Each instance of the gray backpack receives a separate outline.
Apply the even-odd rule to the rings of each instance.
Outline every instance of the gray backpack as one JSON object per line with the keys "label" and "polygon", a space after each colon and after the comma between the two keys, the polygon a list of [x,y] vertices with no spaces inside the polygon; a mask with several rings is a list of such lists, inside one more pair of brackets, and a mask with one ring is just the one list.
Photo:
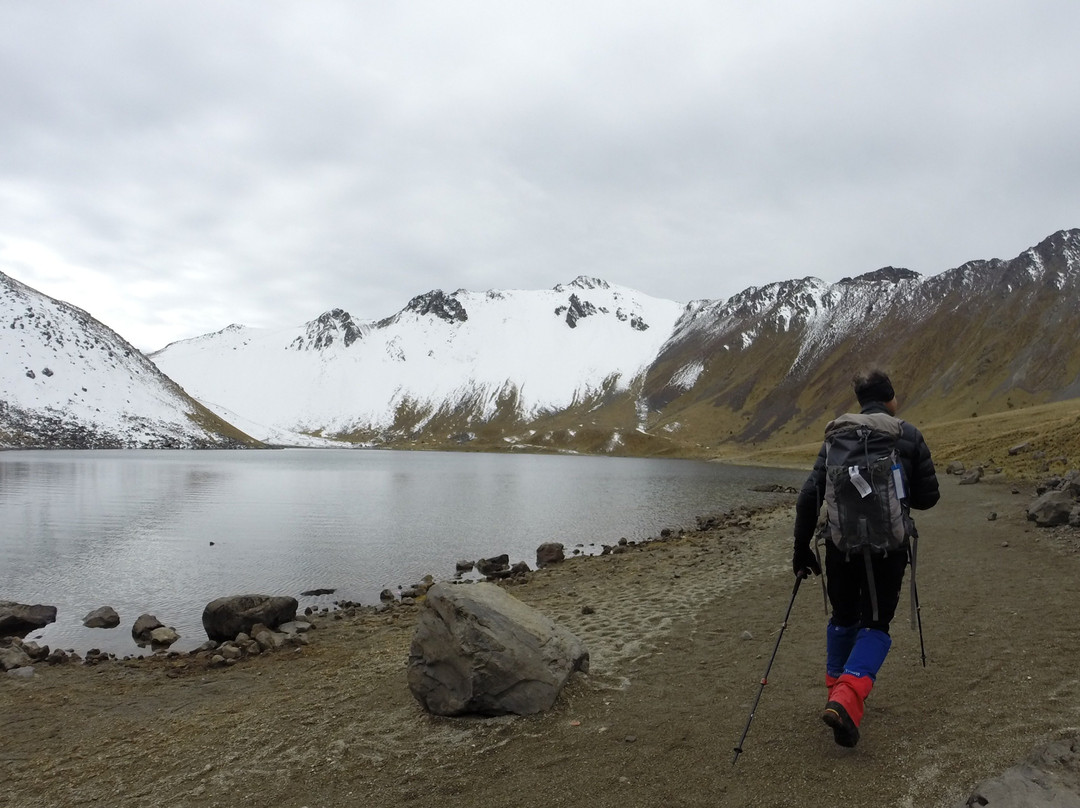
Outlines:
{"label": "gray backpack", "polygon": [[878,553],[886,553],[904,547],[913,530],[906,499],[907,480],[895,447],[902,433],[902,421],[885,413],[869,414],[846,414],[827,424],[825,437],[826,457],[826,482],[824,499],[828,514],[826,536],[837,548],[846,552],[869,550]]}
{"label": "gray backpack", "polygon": [[915,578],[917,535],[907,502],[907,478],[896,448],[902,433],[903,421],[885,413],[861,414],[848,413],[839,417],[826,426],[825,442],[826,458],[825,502],[828,517],[822,535],[847,554],[857,552],[864,555],[869,593],[874,619],[878,620],[878,605],[872,569],[872,554],[885,554],[898,550],[907,553],[911,567],[912,627],[917,619],[917,600]]}

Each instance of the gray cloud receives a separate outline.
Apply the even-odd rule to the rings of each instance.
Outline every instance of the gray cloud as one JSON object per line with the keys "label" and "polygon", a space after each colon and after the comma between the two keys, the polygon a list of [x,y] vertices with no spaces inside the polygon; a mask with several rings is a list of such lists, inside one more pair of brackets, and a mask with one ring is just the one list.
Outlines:
{"label": "gray cloud", "polygon": [[931,274],[978,257],[1010,257],[1058,228],[1078,226],[1080,57],[1073,43],[1080,7],[1068,0],[884,4],[842,2],[718,3],[339,3],[29,4],[0,2],[0,270],[87,309],[145,348],[238,322],[267,326],[294,325],[338,305],[361,317],[384,317],[427,288],[542,288],[587,272],[671,300],[726,297],[750,285],[811,274],[831,281],[893,263]]}

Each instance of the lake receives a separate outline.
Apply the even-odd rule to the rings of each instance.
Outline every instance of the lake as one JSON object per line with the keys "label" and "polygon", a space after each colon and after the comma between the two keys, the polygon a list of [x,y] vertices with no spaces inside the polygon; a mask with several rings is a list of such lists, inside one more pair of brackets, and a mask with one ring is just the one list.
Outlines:
{"label": "lake", "polygon": [[[453,577],[455,561],[505,554],[534,566],[537,545],[560,540],[571,551],[598,552],[601,545],[656,536],[662,528],[692,527],[696,515],[721,512],[737,505],[776,502],[779,496],[748,490],[764,482],[800,487],[806,472],[731,466],[697,461],[570,456],[291,449],[274,451],[0,451],[0,600],[57,605],[57,622],[27,637],[54,648],[101,649],[121,655],[144,653],[131,640],[130,629],[138,615],[149,612],[182,635],[174,650],[192,650],[207,639],[200,623],[203,606],[219,596],[252,593],[292,596],[305,606],[327,606],[337,599],[376,604],[381,590],[416,583],[427,573],[444,580]],[[83,628],[85,614],[106,604],[120,612],[121,626],[110,630]],[[335,588],[333,596],[301,597],[302,591]]]}

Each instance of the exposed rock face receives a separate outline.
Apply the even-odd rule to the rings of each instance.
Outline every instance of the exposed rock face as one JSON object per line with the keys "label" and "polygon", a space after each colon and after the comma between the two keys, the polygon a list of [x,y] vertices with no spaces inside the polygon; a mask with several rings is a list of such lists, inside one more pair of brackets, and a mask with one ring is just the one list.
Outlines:
{"label": "exposed rock face", "polygon": [[434,714],[452,716],[472,713],[485,715],[538,713],[551,707],[574,670],[588,671],[589,654],[579,638],[493,584],[479,583],[465,587],[439,583],[431,588],[419,617],[410,652],[408,678],[410,690],[425,709]]}
{"label": "exposed rock face", "polygon": [[999,776],[981,783],[958,808],[969,808],[973,806],[986,806],[990,808],[1080,808],[1080,739],[1074,737],[1054,742],[1033,751],[1026,761],[1007,770]]}
{"label": "exposed rock face", "polygon": [[120,622],[120,617],[113,607],[107,606],[103,606],[88,613],[84,618],[83,625],[88,628],[114,628],[118,626]]}
{"label": "exposed rock face", "polygon": [[468,314],[463,305],[454,296],[445,294],[442,290],[434,290],[425,294],[414,297],[406,306],[406,310],[414,312],[422,316],[433,315],[449,323],[464,322],[468,320]]}
{"label": "exposed rock face", "polygon": [[30,605],[7,601],[0,601],[0,636],[23,636],[31,631],[41,628],[56,621],[57,607],[38,604]]}
{"label": "exposed rock face", "polygon": [[202,617],[202,622],[209,638],[218,641],[233,640],[241,633],[250,633],[255,625],[261,623],[271,629],[295,619],[298,602],[293,597],[258,595],[243,595],[219,598],[213,601],[205,607]]}

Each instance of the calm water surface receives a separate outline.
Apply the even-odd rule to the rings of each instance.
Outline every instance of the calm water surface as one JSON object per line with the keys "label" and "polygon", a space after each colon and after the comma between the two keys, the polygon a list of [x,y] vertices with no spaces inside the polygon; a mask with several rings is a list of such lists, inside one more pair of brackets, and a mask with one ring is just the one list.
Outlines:
{"label": "calm water surface", "polygon": [[[340,599],[377,604],[380,590],[414,583],[429,573],[438,578],[452,578],[455,561],[507,553],[534,566],[537,545],[554,540],[590,553],[621,538],[642,539],[666,527],[690,526],[695,515],[720,511],[739,504],[775,501],[776,496],[747,490],[760,482],[800,486],[805,472],[734,467],[696,461],[555,456],[299,449],[279,451],[98,451],[0,452],[0,599],[58,606],[58,622],[28,636],[53,647],[139,653],[129,634],[135,618],[148,611],[183,635],[174,648],[188,651],[205,641],[200,615],[207,602],[223,595],[251,593],[291,595],[306,605],[327,605]],[[92,608],[111,604],[121,615],[121,625],[113,630],[85,629],[81,621]],[[301,592],[318,588],[336,589],[334,596],[301,597]]]}

